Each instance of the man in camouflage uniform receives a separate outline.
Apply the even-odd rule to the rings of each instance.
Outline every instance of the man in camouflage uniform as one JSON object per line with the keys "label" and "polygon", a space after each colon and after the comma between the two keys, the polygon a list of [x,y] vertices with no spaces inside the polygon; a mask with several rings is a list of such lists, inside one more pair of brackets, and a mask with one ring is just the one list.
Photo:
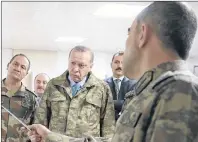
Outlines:
{"label": "man in camouflage uniform", "polygon": [[[22,54],[17,54],[12,58],[8,64],[7,68],[8,72],[6,78],[2,80],[2,84],[1,91],[2,89],[1,98],[1,104],[9,110],[20,119],[26,123],[27,124],[32,124],[34,118],[33,113],[34,115],[35,103],[36,103],[35,99],[36,95],[29,90],[22,84],[22,80],[28,73],[28,71],[30,67],[30,62],[28,58],[24,55]],[[21,132],[19,127],[23,126],[13,117],[7,112],[3,109],[1,109],[2,113],[2,118],[1,122],[2,126],[1,130],[2,134],[1,139],[2,142],[22,142],[27,140]]]}
{"label": "man in camouflage uniform", "polygon": [[36,101],[37,99],[37,105],[39,106],[42,96],[46,88],[48,81],[49,83],[50,77],[45,73],[40,73],[38,74],[37,74],[34,80],[34,91],[37,96]]}
{"label": "man in camouflage uniform", "polygon": [[124,65],[124,74],[129,78],[135,78],[139,80],[136,85],[134,90],[126,95],[126,101],[121,115],[116,124],[116,132],[112,139],[112,142],[193,142],[198,136],[198,78],[193,75],[188,69],[185,60],[187,59],[197,28],[197,21],[195,13],[185,4],[181,2],[154,2],[142,11],[136,18],[130,28],[125,50],[123,67]]}
{"label": "man in camouflage uniform", "polygon": [[[197,20],[193,11],[183,3],[179,2],[154,2],[141,12],[134,21],[130,29],[129,35],[126,43],[126,47],[124,57],[124,74],[129,78],[135,78],[139,80],[136,85],[134,90],[125,95],[127,98],[124,105],[122,113],[116,124],[116,131],[111,141],[114,142],[198,142],[198,78],[193,75],[188,69],[184,60],[188,57],[188,54],[197,29]],[[53,139],[59,138],[59,142],[68,142],[71,140],[62,135],[49,132],[46,138],[52,142],[57,142]],[[41,131],[36,130],[40,136],[42,135]]]}
{"label": "man in camouflage uniform", "polygon": [[[68,70],[58,77],[54,78],[50,80],[44,93],[42,99],[40,106],[37,111],[35,123],[39,123],[45,125],[52,131],[56,132],[70,136],[77,137],[81,137],[85,134],[89,134],[98,137],[112,137],[114,132],[115,124],[115,120],[114,105],[111,92],[109,87],[107,83],[95,77],[91,71],[92,66],[93,64],[94,56],[92,52],[89,48],[82,46],[75,46],[71,51],[69,55],[69,59]],[[76,85],[79,85],[79,88],[75,90]]]}

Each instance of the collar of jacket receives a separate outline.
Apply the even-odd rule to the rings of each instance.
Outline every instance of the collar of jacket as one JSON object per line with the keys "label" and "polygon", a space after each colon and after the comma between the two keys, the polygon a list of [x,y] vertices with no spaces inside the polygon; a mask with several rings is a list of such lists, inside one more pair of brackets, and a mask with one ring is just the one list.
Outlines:
{"label": "collar of jacket", "polygon": [[[70,86],[70,84],[68,78],[69,73],[67,69],[63,74],[53,79],[52,78],[52,83],[53,85],[64,86]],[[87,81],[85,82],[84,87],[91,87],[97,85],[99,83],[99,79],[98,79],[94,76],[92,72],[89,72],[88,75]]]}
{"label": "collar of jacket", "polygon": [[[18,91],[25,91],[26,87],[24,86],[22,82],[21,81],[21,85]],[[2,87],[5,87],[7,89],[5,85],[5,81],[6,79],[5,77],[2,81]]]}
{"label": "collar of jacket", "polygon": [[188,68],[186,62],[182,60],[177,60],[170,62],[166,62],[159,65],[157,67],[150,70],[144,73],[142,77],[139,79],[134,88],[134,93],[135,95],[139,95],[151,82],[155,80],[163,74],[168,71],[172,71],[172,72],[180,70],[180,71],[183,70],[188,70]]}

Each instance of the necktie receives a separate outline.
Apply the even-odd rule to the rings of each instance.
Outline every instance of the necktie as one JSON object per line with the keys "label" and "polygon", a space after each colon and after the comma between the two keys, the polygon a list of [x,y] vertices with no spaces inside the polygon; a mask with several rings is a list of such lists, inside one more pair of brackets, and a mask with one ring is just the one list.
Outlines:
{"label": "necktie", "polygon": [[117,101],[118,100],[118,96],[120,88],[119,89],[119,84],[121,80],[120,79],[116,79],[114,80],[115,84],[115,89],[117,97]]}
{"label": "necktie", "polygon": [[80,85],[78,84],[74,84],[72,87],[72,96],[75,96],[78,91],[79,89],[80,91]]}

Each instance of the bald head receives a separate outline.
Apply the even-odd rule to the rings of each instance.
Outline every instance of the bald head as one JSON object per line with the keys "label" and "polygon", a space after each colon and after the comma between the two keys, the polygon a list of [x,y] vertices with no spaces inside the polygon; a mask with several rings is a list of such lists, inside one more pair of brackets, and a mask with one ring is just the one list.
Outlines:
{"label": "bald head", "polygon": [[37,95],[41,96],[44,92],[46,88],[47,84],[48,83],[50,79],[48,75],[44,73],[42,73],[38,74],[35,78],[34,83],[34,90]]}

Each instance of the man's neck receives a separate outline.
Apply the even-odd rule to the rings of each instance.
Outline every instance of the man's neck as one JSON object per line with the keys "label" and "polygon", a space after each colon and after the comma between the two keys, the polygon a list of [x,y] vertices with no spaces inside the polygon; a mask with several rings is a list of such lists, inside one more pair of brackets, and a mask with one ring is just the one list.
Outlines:
{"label": "man's neck", "polygon": [[37,93],[35,92],[38,98],[39,96],[41,98],[43,94],[44,93]]}
{"label": "man's neck", "polygon": [[[177,60],[182,60],[173,53],[169,51],[165,51],[167,52],[167,54],[161,53],[161,55],[159,50],[159,54],[160,56],[145,56],[143,57],[148,57],[140,64],[142,65],[140,70],[139,73],[139,77],[141,77],[145,72],[150,70],[154,68],[163,63],[167,62],[171,62]],[[157,53],[155,54],[157,55]]]}
{"label": "man's neck", "polygon": [[22,82],[21,84],[21,81],[14,80],[8,77],[6,78],[4,83],[7,89],[10,90],[18,90],[21,86]]}
{"label": "man's neck", "polygon": [[72,86],[77,83],[83,86],[85,83],[87,79],[87,76],[84,77],[83,80],[82,80],[78,82],[74,82],[71,78],[72,77],[68,76],[69,82],[70,80],[70,85]]}
{"label": "man's neck", "polygon": [[123,77],[123,75],[113,75],[113,77],[118,79],[119,78]]}

